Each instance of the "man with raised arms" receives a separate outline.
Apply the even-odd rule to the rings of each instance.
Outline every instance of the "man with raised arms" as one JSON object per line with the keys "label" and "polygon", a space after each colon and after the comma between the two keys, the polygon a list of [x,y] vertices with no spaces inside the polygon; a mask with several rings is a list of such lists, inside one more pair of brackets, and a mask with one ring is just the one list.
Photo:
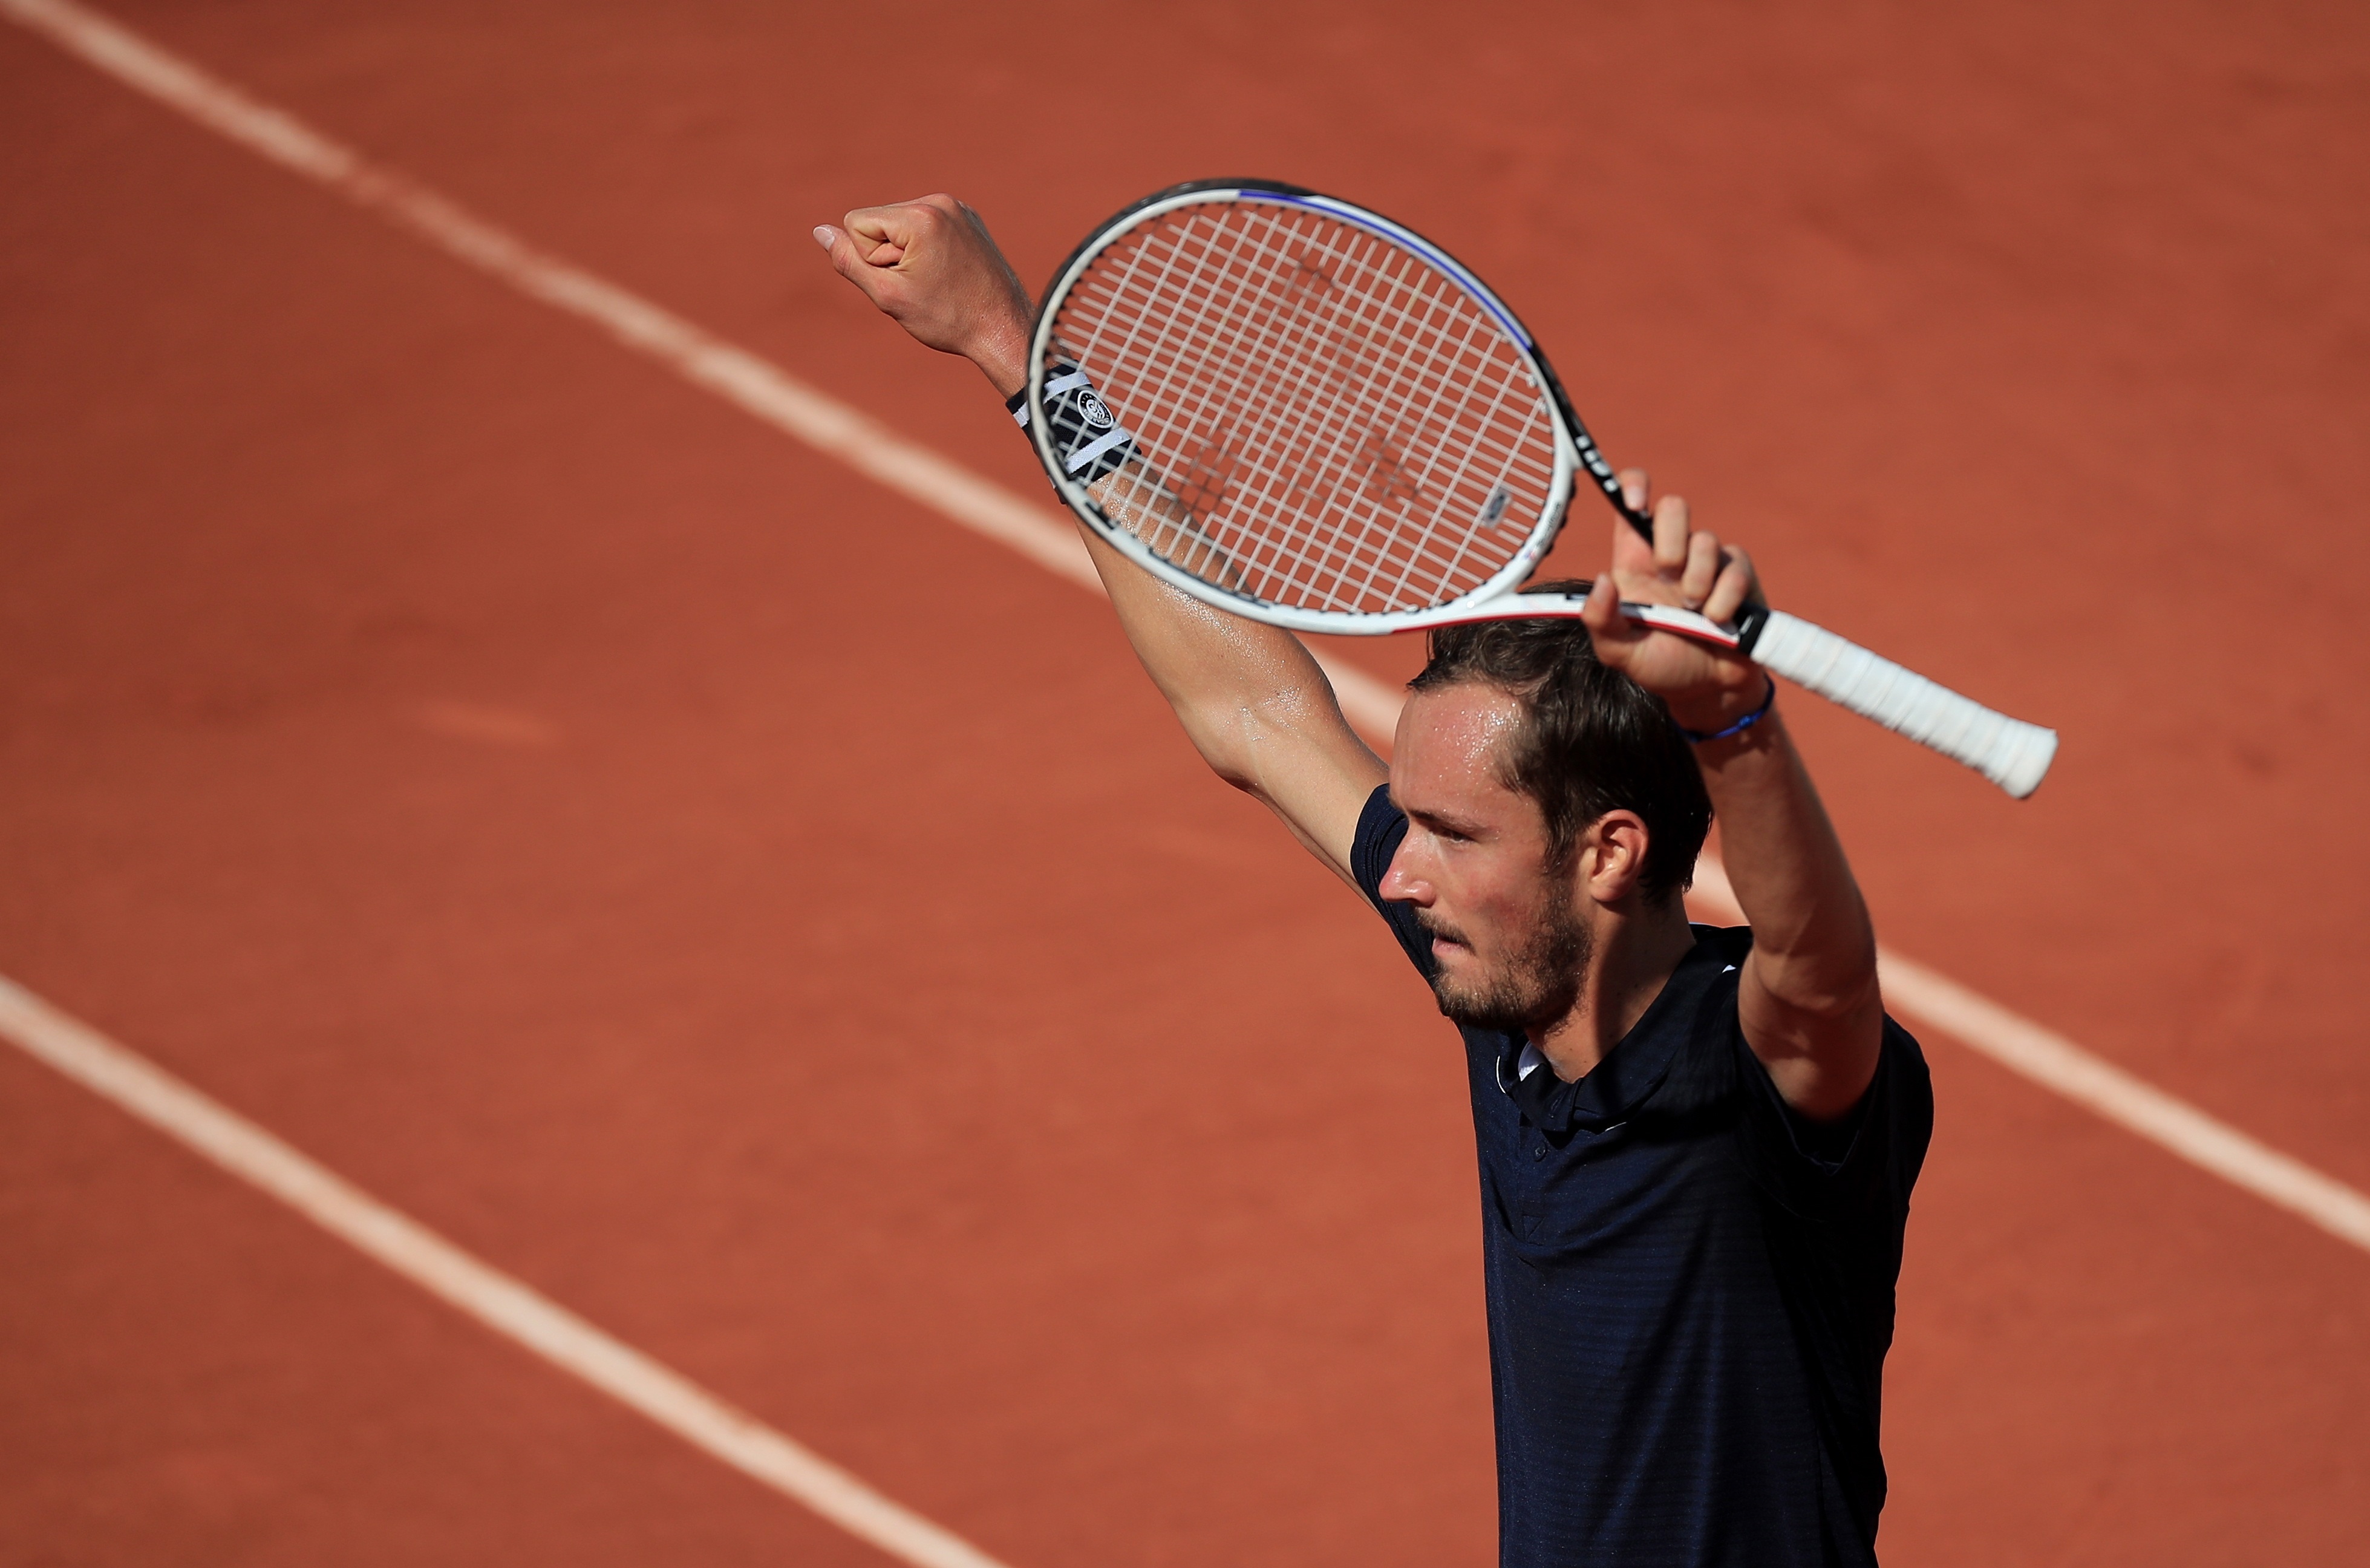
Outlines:
{"label": "man with raised arms", "polygon": [[[1754,568],[1668,497],[1654,504],[1651,545],[1620,524],[1584,620],[1498,620],[1439,630],[1403,709],[1387,768],[1345,722],[1324,674],[1292,634],[1220,612],[1155,580],[1087,531],[1085,537],[1127,636],[1201,754],[1222,778],[1265,802],[1305,847],[1378,910],[1464,1039],[1479,1158],[1504,1565],[1870,1565],[1886,1480],[1878,1447],[1880,1390],[1909,1195],[1931,1131],[1930,1083],[1916,1043],[1882,1012],[1870,917],[1763,672],[1744,658],[1627,621],[1616,598],[1680,605],[1724,621],[1755,591]],[[978,216],[949,196],[857,211],[815,233],[838,271],[925,345],[970,358],[1008,400],[1024,389],[1032,308]],[[1728,873],[1750,928],[1691,927],[1681,900],[1715,810]],[[1650,502],[1644,474],[1622,476],[1633,506]]]}

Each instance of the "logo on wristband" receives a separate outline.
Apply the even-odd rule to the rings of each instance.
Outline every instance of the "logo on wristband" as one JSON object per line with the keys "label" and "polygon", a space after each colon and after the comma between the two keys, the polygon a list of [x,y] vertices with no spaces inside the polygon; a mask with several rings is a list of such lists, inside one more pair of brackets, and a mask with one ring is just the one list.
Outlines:
{"label": "logo on wristband", "polygon": [[1081,393],[1076,400],[1086,429],[1105,430],[1115,427],[1115,418],[1098,396],[1089,391]]}

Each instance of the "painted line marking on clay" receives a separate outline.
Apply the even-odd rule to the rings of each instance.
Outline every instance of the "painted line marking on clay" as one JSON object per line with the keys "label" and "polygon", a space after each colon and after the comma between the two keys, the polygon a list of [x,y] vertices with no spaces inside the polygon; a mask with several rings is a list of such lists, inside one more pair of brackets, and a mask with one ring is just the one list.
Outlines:
{"label": "painted line marking on clay", "polygon": [[748,1413],[363,1191],[263,1128],[12,981],[0,978],[0,1034],[45,1065],[289,1207],[419,1287],[731,1467],[803,1505],[844,1530],[915,1568],[1003,1568],[996,1560]]}

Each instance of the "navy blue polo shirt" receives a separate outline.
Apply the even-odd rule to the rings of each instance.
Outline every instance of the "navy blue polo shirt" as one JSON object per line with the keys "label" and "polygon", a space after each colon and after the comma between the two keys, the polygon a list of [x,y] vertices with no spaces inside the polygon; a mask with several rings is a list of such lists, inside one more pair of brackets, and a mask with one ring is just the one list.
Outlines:
{"label": "navy blue polo shirt", "polygon": [[[1717,1564],[1812,1568],[1870,1565],[1886,1481],[1878,1446],[1881,1369],[1893,1335],[1894,1292],[1909,1196],[1931,1133],[1931,1083],[1916,1041],[1888,1018],[1877,1075],[1863,1102],[1839,1125],[1814,1124],[1789,1109],[1742,1034],[1736,998],[1751,931],[1696,927],[1697,942],[1637,1024],[1579,1083],[1562,1084],[1519,1034],[1463,1028],[1480,1167],[1487,1305],[1499,1467],[1501,1563],[1507,1568],[1656,1568]],[[1426,975],[1436,964],[1411,905],[1383,902],[1377,890],[1408,825],[1382,788],[1365,804],[1353,845],[1353,874]]]}

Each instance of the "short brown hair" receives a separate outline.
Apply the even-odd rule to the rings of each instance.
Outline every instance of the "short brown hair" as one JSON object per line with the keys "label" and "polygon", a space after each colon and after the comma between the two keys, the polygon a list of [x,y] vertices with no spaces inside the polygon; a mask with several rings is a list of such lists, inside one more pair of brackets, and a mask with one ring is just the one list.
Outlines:
{"label": "short brown hair", "polygon": [[[1597,660],[1587,628],[1574,617],[1526,617],[1479,621],[1435,628],[1430,635],[1429,663],[1409,686],[1424,692],[1469,682],[1488,686],[1516,699],[1521,722],[1501,749],[1501,776],[1506,786],[1532,798],[1542,809],[1552,865],[1568,865],[1585,829],[1613,809],[1628,809],[1644,820],[1650,839],[1639,883],[1650,903],[1660,904],[1688,886],[1713,813],[1691,748],[1660,698]],[[1526,585],[1527,592],[1581,592],[1589,585],[1575,579]]]}

